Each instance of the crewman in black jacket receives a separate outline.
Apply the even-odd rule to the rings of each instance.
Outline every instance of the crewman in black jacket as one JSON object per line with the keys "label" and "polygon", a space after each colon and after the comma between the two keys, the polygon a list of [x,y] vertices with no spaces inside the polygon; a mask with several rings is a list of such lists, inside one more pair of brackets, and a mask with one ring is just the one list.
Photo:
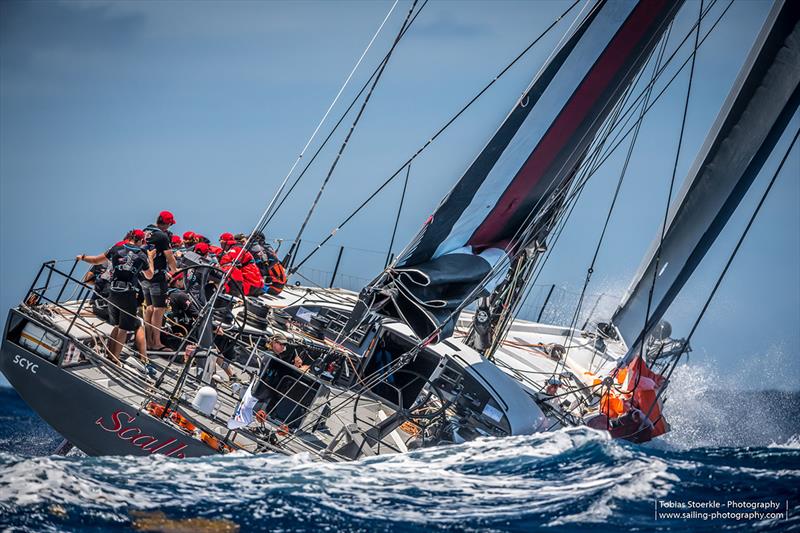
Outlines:
{"label": "crewman in black jacket", "polygon": [[172,213],[168,211],[162,211],[158,216],[155,224],[148,225],[144,230],[147,240],[147,247],[155,249],[154,272],[151,280],[142,280],[142,284],[146,305],[144,317],[148,345],[153,350],[163,350],[165,347],[161,339],[161,329],[167,306],[166,299],[169,286],[167,276],[177,271],[177,263],[171,247],[171,238],[168,232],[169,227],[175,224],[175,219]]}
{"label": "crewman in black jacket", "polygon": [[103,254],[92,256],[81,254],[75,258],[96,265],[110,261],[112,272],[110,286],[108,311],[110,324],[114,326],[111,335],[110,358],[119,365],[119,355],[126,340],[128,332],[135,332],[134,337],[140,360],[145,364],[149,363],[144,330],[136,313],[138,305],[135,292],[135,281],[140,274],[149,281],[154,276],[154,264],[155,250],[144,251],[142,247],[145,243],[145,233],[139,229],[129,232],[126,240],[113,246]]}

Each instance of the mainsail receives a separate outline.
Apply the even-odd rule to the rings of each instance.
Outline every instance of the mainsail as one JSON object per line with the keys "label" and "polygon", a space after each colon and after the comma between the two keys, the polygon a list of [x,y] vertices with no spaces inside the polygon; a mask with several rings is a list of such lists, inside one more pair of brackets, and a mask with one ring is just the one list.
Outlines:
{"label": "mainsail", "polygon": [[[682,189],[673,203],[663,240],[657,238],[613,319],[630,349],[628,361],[636,354],[644,332],[649,332],[661,319],[664,313],[714,242],[769,157],[797,109],[800,96],[800,2],[778,0],[771,10],[761,32],[690,171]],[[651,309],[645,326],[645,313]]]}
{"label": "mainsail", "polygon": [[450,336],[455,321],[454,312],[486,292],[488,283],[500,280],[509,258],[521,250],[545,241],[563,196],[596,133],[646,60],[683,1],[657,0],[597,1],[531,84],[491,139],[442,202],[398,260],[362,292],[361,305],[406,322],[420,338]]}

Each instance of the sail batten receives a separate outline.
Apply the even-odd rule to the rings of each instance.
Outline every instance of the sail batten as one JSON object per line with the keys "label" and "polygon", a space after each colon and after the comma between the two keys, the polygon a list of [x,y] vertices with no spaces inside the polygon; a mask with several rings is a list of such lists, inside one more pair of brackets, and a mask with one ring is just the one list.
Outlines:
{"label": "sail batten", "polygon": [[507,258],[536,241],[544,241],[567,188],[597,132],[663,34],[683,1],[665,0],[598,0],[523,95],[488,143],[437,208],[396,264],[367,288],[361,299],[383,314],[406,321],[422,339],[441,328],[439,339],[450,335],[454,311],[479,295],[478,289],[490,279],[499,280],[498,267],[508,264]]}

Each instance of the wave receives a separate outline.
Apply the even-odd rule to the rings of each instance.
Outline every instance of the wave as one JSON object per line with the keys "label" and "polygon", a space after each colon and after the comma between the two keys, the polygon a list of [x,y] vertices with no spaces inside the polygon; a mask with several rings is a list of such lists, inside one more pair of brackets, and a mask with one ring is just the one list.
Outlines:
{"label": "wave", "polygon": [[[628,528],[652,519],[655,500],[729,498],[734,494],[760,494],[769,499],[797,501],[800,494],[800,454],[795,447],[709,448],[686,451],[655,450],[610,440],[603,434],[583,427],[539,435],[501,439],[483,439],[461,445],[421,450],[401,455],[376,457],[356,462],[332,464],[314,462],[310,456],[230,456],[184,460],[161,457],[136,458],[28,457],[0,452],[0,525],[39,529],[44,525],[55,530],[79,529],[81,523],[110,528],[134,523],[137,511],[160,512],[174,519],[197,517],[224,519],[246,529],[264,528],[292,530],[325,528],[380,530],[527,530],[542,526],[571,529],[595,523],[609,529]],[[800,528],[800,521],[790,518],[788,525]]]}
{"label": "wave", "polygon": [[[226,456],[185,460],[162,457],[124,457],[46,456],[60,440],[10,389],[0,390],[5,409],[0,418],[0,529],[39,531],[80,531],[88,527],[101,531],[129,527],[142,530],[179,531],[193,530],[216,531],[267,529],[294,531],[324,529],[378,531],[456,530],[460,531],[513,530],[601,530],[686,528],[686,520],[654,520],[654,506],[660,501],[750,500],[788,502],[789,520],[723,521],[723,527],[743,530],[800,528],[800,432],[797,428],[798,393],[730,393],[713,390],[713,380],[700,369],[683,377],[667,405],[673,431],[647,447],[611,440],[605,434],[585,428],[573,428],[545,434],[501,439],[484,439],[464,444],[337,464],[320,463],[305,455]],[[693,528],[719,529],[720,523],[693,522]],[[742,404],[752,407],[753,416],[741,416]]]}

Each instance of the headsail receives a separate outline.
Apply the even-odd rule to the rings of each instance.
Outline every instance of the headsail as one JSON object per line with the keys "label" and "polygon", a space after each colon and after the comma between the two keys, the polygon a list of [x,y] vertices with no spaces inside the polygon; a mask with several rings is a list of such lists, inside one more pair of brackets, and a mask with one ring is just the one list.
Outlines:
{"label": "headsail", "polygon": [[[659,251],[659,237],[654,243],[613,320],[630,348],[629,361],[638,350],[643,331],[650,331],[657,323],[713,243],[770,155],[798,107],[800,93],[800,2],[778,0],[769,14],[762,30],[691,169],[682,189],[673,204],[664,238]],[[646,329],[644,323],[649,293],[656,267],[658,272],[650,306],[651,311]]]}
{"label": "headsail", "polygon": [[491,270],[506,263],[506,257],[545,239],[552,225],[552,217],[594,136],[652,50],[683,1],[649,0],[638,2],[634,0],[597,1],[561,46],[459,181],[441,203],[397,263],[362,292],[362,303],[381,313],[405,321],[420,338],[426,338],[441,328],[438,339],[451,335],[455,310],[479,296],[488,276],[498,281],[503,273]]}

